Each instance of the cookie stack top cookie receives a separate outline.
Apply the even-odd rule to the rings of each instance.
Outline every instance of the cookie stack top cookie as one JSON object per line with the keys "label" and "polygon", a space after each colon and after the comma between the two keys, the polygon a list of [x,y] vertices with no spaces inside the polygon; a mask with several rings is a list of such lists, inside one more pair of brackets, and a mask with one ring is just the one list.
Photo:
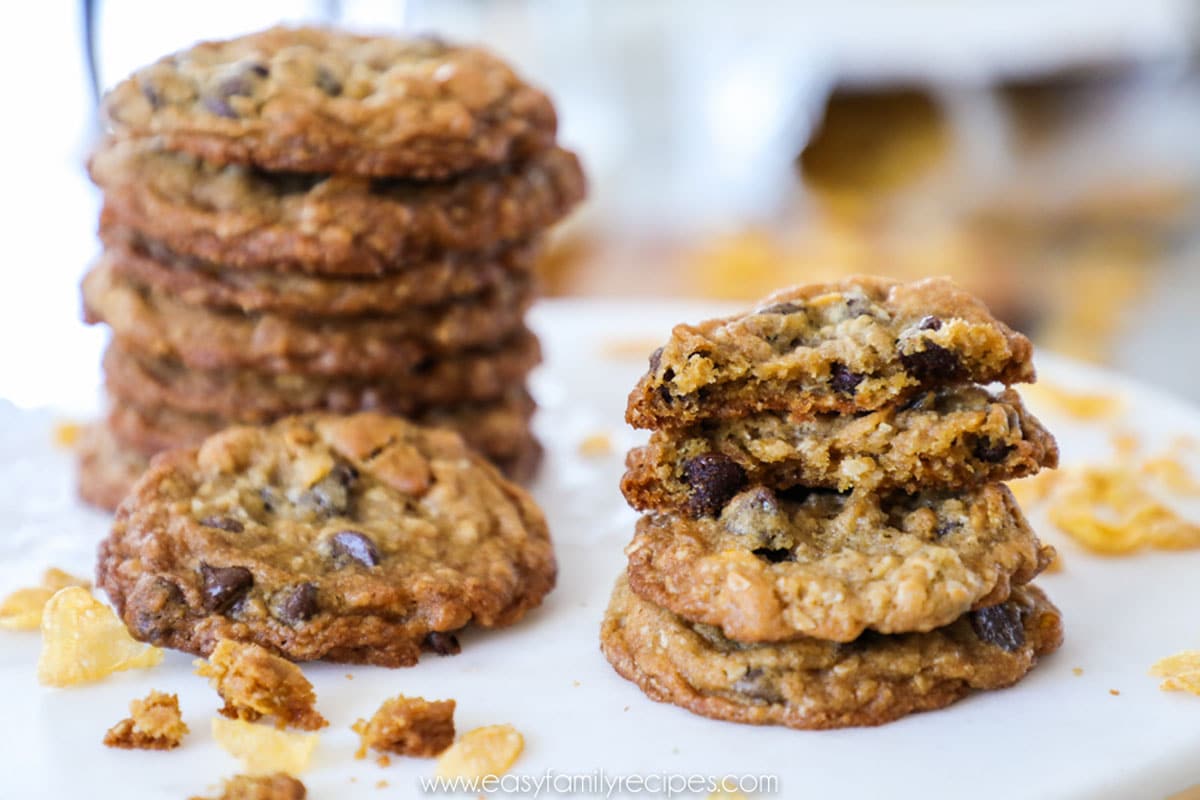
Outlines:
{"label": "cookie stack top cookie", "polygon": [[114,505],[140,463],[166,447],[192,445],[230,423],[267,423],[288,412],[377,409],[457,428],[484,454],[519,478],[531,475],[541,450],[528,425],[534,408],[523,382],[540,357],[538,342],[523,322],[536,290],[534,269],[543,233],[583,198],[585,183],[578,159],[556,143],[556,114],[548,97],[481,48],[452,45],[436,39],[361,36],[327,29],[280,27],[228,41],[200,43],[139,70],[108,92],[101,106],[108,133],[89,160],[89,174],[105,193],[99,228],[105,251],[83,282],[85,319],[111,326],[114,338],[104,362],[113,412],[85,447],[82,493],[103,505]]}

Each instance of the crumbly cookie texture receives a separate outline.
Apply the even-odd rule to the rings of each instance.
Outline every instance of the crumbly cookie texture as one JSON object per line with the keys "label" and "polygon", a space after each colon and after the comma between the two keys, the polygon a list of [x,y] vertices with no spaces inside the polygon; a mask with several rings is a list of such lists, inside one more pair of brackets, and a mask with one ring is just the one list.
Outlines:
{"label": "crumbly cookie texture", "polygon": [[477,296],[441,306],[414,307],[400,315],[350,319],[293,318],[274,314],[247,314],[235,311],[225,312],[188,304],[164,294],[118,278],[103,258],[82,280],[84,322],[109,324],[115,336],[141,352],[157,357],[175,359],[193,369],[251,368],[268,372],[364,376],[383,375],[408,370],[425,361],[503,340],[523,330],[523,317],[534,296],[530,281],[513,280]]}
{"label": "crumbly cookie texture", "polygon": [[238,775],[223,782],[221,794],[214,798],[194,797],[190,800],[304,800],[307,796],[306,788],[301,781],[283,772],[269,775]]}
{"label": "crumbly cookie texture", "polygon": [[105,249],[100,261],[121,280],[147,287],[189,305],[235,310],[247,313],[272,313],[295,317],[323,316],[330,317],[404,313],[419,307],[458,301],[508,285],[531,281],[539,248],[537,239],[479,254],[450,253],[436,256],[399,271],[371,278],[312,276],[293,271],[234,269],[177,254],[129,229],[111,225],[101,228]]}
{"label": "crumbly cookie texture", "polygon": [[77,449],[77,462],[76,485],[78,495],[84,502],[101,509],[112,511],[116,508],[148,466],[149,459],[143,454],[120,443],[106,425],[92,424],[85,427]]}
{"label": "crumbly cookie texture", "polygon": [[556,132],[556,115],[547,95],[523,82],[504,62],[480,48],[451,45],[433,38],[364,37],[327,29],[278,27],[232,40],[203,42],[151,64],[117,85],[104,97],[101,110],[111,130],[125,138],[155,138],[171,149],[189,152],[215,163],[239,162],[277,171],[330,172],[436,178],[507,161],[514,156],[551,146]]}
{"label": "crumbly cookie texture", "polygon": [[112,341],[103,358],[106,390],[114,397],[124,398],[150,406],[168,406],[194,414],[213,414],[248,423],[265,422],[289,413],[320,410],[348,413],[368,408],[407,416],[432,406],[496,400],[510,392],[541,359],[540,343],[532,333],[524,331],[492,348],[466,351],[453,357],[433,359],[379,378],[337,378],[330,376],[264,372],[246,369],[192,370],[172,359],[154,358],[119,340]]}
{"label": "crumbly cookie texture", "polygon": [[1031,382],[1035,377],[1029,340],[997,321],[979,301],[946,279],[928,279],[907,283],[872,277],[856,277],[833,283],[808,285],[776,293],[751,312],[691,325],[676,325],[668,342],[650,357],[650,369],[630,395],[625,419],[635,427],[656,429],[679,428],[707,419],[736,418],[765,410],[802,414],[833,412],[849,414],[873,410],[908,397],[920,389],[956,382],[1001,383]]}
{"label": "crumbly cookie texture", "polygon": [[444,751],[454,742],[455,732],[453,717],[456,704],[454,700],[427,701],[423,698],[400,695],[385,701],[369,720],[360,719],[351,727],[360,737],[360,747],[355,757],[364,758],[368,749],[399,755],[422,757],[433,757]]}
{"label": "crumbly cookie texture", "polygon": [[634,595],[623,578],[617,584],[601,629],[601,649],[618,673],[638,685],[649,697],[716,719],[808,729],[878,725],[915,712],[945,707],[975,690],[997,689],[1017,683],[1041,658],[1059,648],[1062,640],[1061,618],[1057,608],[1034,586],[1019,587],[1005,603],[974,611],[930,632],[889,635],[868,634],[846,644],[807,638],[780,644],[751,645],[729,640],[714,628],[689,622]]}
{"label": "crumbly cookie texture", "polygon": [[272,716],[278,728],[291,726],[305,730],[317,730],[329,724],[315,708],[316,696],[311,684],[295,664],[279,657],[257,644],[220,640],[206,661],[196,661],[196,674],[207,678],[226,704],[218,712],[232,719],[255,721],[265,716]]}
{"label": "crumbly cookie texture", "polygon": [[622,490],[629,504],[640,510],[673,510],[695,516],[718,515],[727,499],[747,486],[762,485],[779,491],[801,486],[848,490],[857,486],[886,490],[958,489],[1026,477],[1057,465],[1058,449],[1054,438],[1024,406],[1014,389],[993,394],[983,387],[958,385],[931,389],[915,396],[907,403],[857,415],[827,414],[796,418],[768,411],[733,420],[718,420],[685,429],[653,432],[648,445],[629,451]]}
{"label": "crumbly cookie texture", "polygon": [[531,498],[468,448],[457,434],[369,412],[350,416],[314,415],[289,418],[264,428],[236,427],[211,437],[200,448],[159,455],[119,508],[112,530],[100,549],[97,577],[135,637],[206,656],[221,639],[257,643],[296,662],[317,659],[395,666],[415,664],[422,648],[439,649],[438,638],[470,624],[501,628],[518,620],[553,587],[557,568],[544,517]]}
{"label": "crumbly cookie texture", "polygon": [[89,161],[90,176],[106,192],[100,225],[135,229],[177,254],[221,264],[226,269],[264,269],[339,276],[374,276],[405,271],[446,251],[475,253],[525,241],[563,218],[585,195],[585,180],[577,157],[557,147],[517,163],[443,183],[417,183],[336,175],[268,174],[237,166],[216,166],[182,154],[159,150],[154,142],[109,141],[102,144]]}
{"label": "crumbly cookie texture", "polygon": [[102,743],[109,747],[124,749],[169,750],[178,747],[189,730],[187,725],[182,721],[177,695],[153,691],[146,698],[133,700],[130,704],[131,716],[120,721],[106,732]]}
{"label": "crumbly cookie texture", "polygon": [[949,623],[968,611],[1005,601],[1013,586],[1027,583],[1050,562],[1054,550],[1041,546],[1006,486],[993,484],[960,493],[881,494],[861,489],[845,494],[815,490],[782,495],[758,485],[733,496],[717,518],[691,519],[656,513],[642,517],[628,550],[630,584],[639,595],[690,620],[719,627],[728,637],[747,642],[780,641],[807,635],[847,643],[869,629],[882,633],[925,632]]}

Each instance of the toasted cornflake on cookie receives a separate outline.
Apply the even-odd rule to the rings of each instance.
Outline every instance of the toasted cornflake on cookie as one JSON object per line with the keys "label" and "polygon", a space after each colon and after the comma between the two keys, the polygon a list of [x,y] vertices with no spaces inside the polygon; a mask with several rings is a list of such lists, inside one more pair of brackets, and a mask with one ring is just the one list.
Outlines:
{"label": "toasted cornflake on cookie", "polygon": [[302,172],[332,172],[436,178],[500,163],[552,145],[557,128],[555,110],[546,95],[522,81],[505,63],[481,48],[452,45],[434,38],[365,37],[326,29],[278,27],[231,40],[203,42],[151,64],[117,85],[103,99],[102,110],[111,130],[126,138],[155,138],[171,149],[190,152],[217,163],[239,162],[271,170]]}
{"label": "toasted cornflake on cookie", "polygon": [[314,708],[316,697],[311,684],[295,664],[272,654],[257,644],[220,640],[206,662],[198,660],[196,674],[208,678],[226,704],[219,712],[229,718],[255,721],[264,716],[273,716],[277,727],[290,726],[306,730],[317,730],[329,724]]}
{"label": "toasted cornflake on cookie", "polygon": [[882,724],[910,713],[944,707],[975,690],[996,689],[1014,684],[1044,656],[1056,650],[1063,640],[1059,610],[1035,587],[1018,587],[1005,603],[975,611],[930,632],[887,635],[868,633],[847,644],[807,638],[784,643],[755,645],[732,641],[710,626],[691,623],[634,595],[622,577],[615,588],[601,631],[601,649],[615,669],[655,700],[669,702],[708,717],[739,722],[815,729]]}
{"label": "toasted cornflake on cookie", "polygon": [[158,458],[119,510],[111,534],[101,546],[97,581],[111,596],[130,630],[141,639],[204,655],[224,639],[257,643],[294,661],[320,659],[394,666],[412,665],[423,648],[444,651],[444,636],[470,624],[501,628],[518,620],[553,587],[557,567],[543,515],[525,491],[510,483],[451,431],[422,428],[397,418],[362,412],[348,417],[313,415],[288,418],[265,428],[231,428],[209,439],[198,449],[176,451]]}
{"label": "toasted cornflake on cookie", "polygon": [[307,796],[306,788],[300,781],[282,772],[269,775],[238,775],[224,782],[221,794],[213,798],[194,797],[190,800],[304,800]]}
{"label": "toasted cornflake on cookie", "polygon": [[807,635],[848,643],[868,629],[882,633],[927,631],[950,623],[968,611],[1005,601],[1013,587],[1028,582],[1049,563],[1054,549],[1041,546],[1009,491],[999,483],[960,493],[878,494],[861,488],[845,494],[819,490],[776,493],[762,486],[748,488],[727,501],[717,518],[690,519],[663,514],[644,515],[628,548],[630,586],[640,595],[688,619],[718,627],[731,638],[749,642],[780,641]]}
{"label": "toasted cornflake on cookie", "polygon": [[901,283],[879,278],[861,277],[783,291],[771,297],[752,312],[693,325],[677,325],[667,343],[650,357],[650,369],[630,395],[626,418],[635,427],[661,429],[684,427],[706,419],[734,419],[759,411],[790,412],[796,414],[870,411],[914,395],[920,388],[932,388],[954,382],[1003,383],[1029,382],[1035,378],[1029,340],[995,319],[979,301],[944,278]]}
{"label": "toasted cornflake on cookie", "polygon": [[131,716],[119,722],[106,732],[103,742],[108,747],[127,749],[168,750],[178,747],[189,730],[182,720],[177,695],[153,691],[146,698],[133,700],[130,704]]}
{"label": "toasted cornflake on cookie", "polygon": [[423,757],[437,756],[453,743],[455,734],[453,717],[456,705],[454,700],[428,701],[420,697],[408,697],[401,695],[385,701],[369,720],[360,719],[351,727],[360,737],[360,747],[355,757],[364,758],[368,749],[399,755]]}

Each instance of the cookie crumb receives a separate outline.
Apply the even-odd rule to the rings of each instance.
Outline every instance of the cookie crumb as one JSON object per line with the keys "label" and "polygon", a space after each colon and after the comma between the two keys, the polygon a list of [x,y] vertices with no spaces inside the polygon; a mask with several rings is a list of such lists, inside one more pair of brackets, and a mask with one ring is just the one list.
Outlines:
{"label": "cookie crumb", "polygon": [[584,437],[580,442],[578,446],[578,451],[581,456],[592,458],[605,456],[611,454],[613,450],[613,446],[611,438],[609,434],[602,432],[597,432]]}
{"label": "cookie crumb", "polygon": [[1075,676],[1082,676],[1084,672],[1081,667],[1075,667],[1071,670]]}
{"label": "cookie crumb", "polygon": [[349,673],[345,673],[345,679],[348,680],[353,680],[354,678],[353,674]]}
{"label": "cookie crumb", "polygon": [[207,662],[199,659],[195,662],[196,674],[210,679],[210,683],[226,703],[218,712],[229,718],[254,721],[264,716],[274,716],[276,727],[290,726],[306,730],[317,730],[329,724],[314,708],[316,697],[311,684],[295,664],[272,654],[260,645],[223,639],[215,646]]}
{"label": "cookie crumb", "polygon": [[1110,689],[1109,691],[1110,695],[1116,696],[1120,696],[1120,691],[1116,689]]}
{"label": "cookie crumb", "polygon": [[242,761],[248,773],[256,775],[283,773],[294,776],[306,770],[319,740],[319,735],[295,733],[237,719],[214,717],[211,724],[213,738],[222,749]]}
{"label": "cookie crumb", "polygon": [[[281,773],[268,775],[255,776],[245,775],[238,775],[225,781],[220,795],[212,800],[305,800],[307,795],[306,788],[300,781],[289,775]],[[190,800],[210,800],[209,798],[194,797]]]}
{"label": "cookie crumb", "polygon": [[1165,691],[1184,691],[1200,696],[1200,651],[1188,650],[1160,660],[1151,667],[1150,674],[1164,679],[1160,684],[1159,688]]}
{"label": "cookie crumb", "polygon": [[167,750],[177,748],[189,730],[182,720],[177,695],[152,690],[144,699],[136,699],[130,702],[130,717],[120,721],[106,732],[102,743],[108,747],[126,749]]}
{"label": "cookie crumb", "polygon": [[385,754],[376,757],[376,764],[381,767],[386,767],[390,766],[391,762],[390,757]]}
{"label": "cookie crumb", "polygon": [[[423,757],[433,757],[443,752],[453,743],[455,732],[453,717],[456,705],[454,700],[427,701],[423,698],[399,695],[383,702],[370,720],[359,719],[351,728],[360,736],[360,746],[355,758],[364,759],[368,749],[399,755]],[[387,755],[380,755],[380,762],[387,759]]]}
{"label": "cookie crumb", "polygon": [[55,593],[45,605],[41,621],[42,648],[38,664],[38,680],[42,685],[63,687],[100,680],[115,672],[156,666],[163,659],[163,651],[134,640],[122,622],[109,607],[100,602],[86,589],[80,586],[69,586]]}
{"label": "cookie crumb", "polygon": [[510,725],[502,724],[476,728],[465,734],[439,757],[435,773],[440,778],[480,778],[490,775],[502,775],[508,771],[522,753],[524,745],[523,736]]}
{"label": "cookie crumb", "polygon": [[78,443],[84,427],[82,424],[72,421],[60,421],[54,425],[52,433],[52,439],[55,446],[64,449],[74,449]]}
{"label": "cookie crumb", "polygon": [[377,781],[375,785],[375,789],[382,789],[386,788],[390,785],[388,781],[380,779],[382,780]]}
{"label": "cookie crumb", "polygon": [[90,583],[51,566],[44,572],[40,586],[17,589],[0,602],[0,629],[15,630],[36,630],[40,627],[45,605],[56,592],[69,586],[76,586],[91,589]]}

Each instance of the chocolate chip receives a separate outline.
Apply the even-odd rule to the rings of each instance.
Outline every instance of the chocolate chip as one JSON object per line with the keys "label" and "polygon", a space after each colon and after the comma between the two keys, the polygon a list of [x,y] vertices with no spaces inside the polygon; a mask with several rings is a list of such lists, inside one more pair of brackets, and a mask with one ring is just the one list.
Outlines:
{"label": "chocolate chip", "polygon": [[268,66],[259,62],[256,62],[249,65],[248,70],[259,78],[265,78],[269,76],[270,71]]}
{"label": "chocolate chip", "polygon": [[853,372],[843,365],[835,362],[831,365],[830,372],[830,384],[835,391],[843,394],[854,395],[857,386],[863,381],[864,376]]}
{"label": "chocolate chip", "polygon": [[761,668],[752,667],[740,678],[733,684],[733,690],[739,694],[771,704],[781,703],[785,699],[774,683]]}
{"label": "chocolate chip", "polygon": [[276,616],[288,624],[294,625],[309,619],[316,613],[318,606],[316,586],[310,582],[306,582],[297,585],[281,593],[281,597],[276,597]]}
{"label": "chocolate chip", "polygon": [[203,104],[205,108],[211,113],[222,117],[234,119],[238,118],[238,114],[223,97],[204,97]]}
{"label": "chocolate chip", "polygon": [[151,106],[151,108],[156,110],[162,107],[163,100],[159,92],[153,84],[146,83],[141,85],[141,91],[143,96]]}
{"label": "chocolate chip", "polygon": [[943,323],[939,317],[931,315],[927,315],[920,320],[917,326],[919,330],[940,330]]}
{"label": "chocolate chip", "polygon": [[185,615],[185,600],[182,592],[177,585],[161,577],[156,577],[151,580],[139,583],[126,606],[127,611],[132,610],[132,618],[130,626],[135,636],[141,640],[153,642],[159,641],[168,634]]}
{"label": "chocolate chip", "polygon": [[1011,445],[985,438],[981,438],[977,440],[973,450],[975,456],[981,460],[990,463],[999,463],[1003,461],[1013,449],[1013,445]]}
{"label": "chocolate chip", "polygon": [[253,575],[248,568],[238,566],[228,567],[214,567],[202,562],[200,567],[203,583],[204,606],[208,611],[223,613],[244,596],[254,583]]}
{"label": "chocolate chip", "polygon": [[926,341],[923,350],[900,355],[901,361],[907,371],[920,380],[948,380],[957,376],[961,369],[961,365],[956,355],[949,350],[935,343]]}
{"label": "chocolate chip", "polygon": [[259,497],[262,503],[264,512],[269,514],[274,512],[279,507],[282,498],[274,487],[266,486],[259,489]]}
{"label": "chocolate chip", "polygon": [[318,88],[326,94],[330,96],[337,96],[341,94],[343,90],[343,85],[325,66],[318,66],[316,73],[315,82]]}
{"label": "chocolate chip", "polygon": [[780,563],[794,560],[794,554],[792,550],[788,548],[776,548],[762,547],[751,551],[754,555],[770,563]]}
{"label": "chocolate chip", "polygon": [[717,515],[726,502],[741,490],[746,484],[747,478],[744,469],[731,458],[723,454],[714,452],[700,455],[686,461],[683,465],[683,478],[690,488],[690,493],[687,505],[689,513],[696,517]]}
{"label": "chocolate chip", "polygon": [[783,315],[795,313],[802,310],[801,306],[795,303],[789,302],[785,302],[769,306],[758,311],[759,314],[772,314]]}
{"label": "chocolate chip", "polygon": [[368,537],[361,533],[353,530],[342,530],[332,536],[330,545],[332,555],[336,558],[349,558],[367,567],[372,567],[378,565],[380,560],[376,546]]}
{"label": "chocolate chip", "polygon": [[667,405],[670,405],[675,401],[669,387],[665,384],[658,387],[658,393],[663,403]]}
{"label": "chocolate chip", "polygon": [[955,520],[939,522],[934,531],[936,537],[940,539],[954,532],[959,530],[963,527],[963,523]]}
{"label": "chocolate chip", "polygon": [[218,529],[233,533],[241,533],[245,530],[243,524],[235,518],[228,516],[211,515],[204,517],[199,520],[200,524],[207,527]]}
{"label": "chocolate chip", "polygon": [[971,612],[970,617],[971,624],[977,636],[983,641],[1001,648],[1007,652],[1016,652],[1025,644],[1025,633],[1019,609],[1011,603],[1007,603]]}
{"label": "chocolate chip", "polygon": [[664,348],[660,346],[653,351],[649,357],[649,369],[651,373],[656,373],[660,366]]}
{"label": "chocolate chip", "polygon": [[461,646],[455,634],[451,632],[445,632],[436,631],[428,633],[424,640],[424,645],[427,649],[432,651],[441,656],[455,655],[461,652]]}
{"label": "chocolate chip", "polygon": [[334,466],[328,474],[300,496],[300,504],[315,509],[325,516],[344,515],[348,513],[352,500],[351,489],[359,476],[357,470],[349,464],[339,463]]}

